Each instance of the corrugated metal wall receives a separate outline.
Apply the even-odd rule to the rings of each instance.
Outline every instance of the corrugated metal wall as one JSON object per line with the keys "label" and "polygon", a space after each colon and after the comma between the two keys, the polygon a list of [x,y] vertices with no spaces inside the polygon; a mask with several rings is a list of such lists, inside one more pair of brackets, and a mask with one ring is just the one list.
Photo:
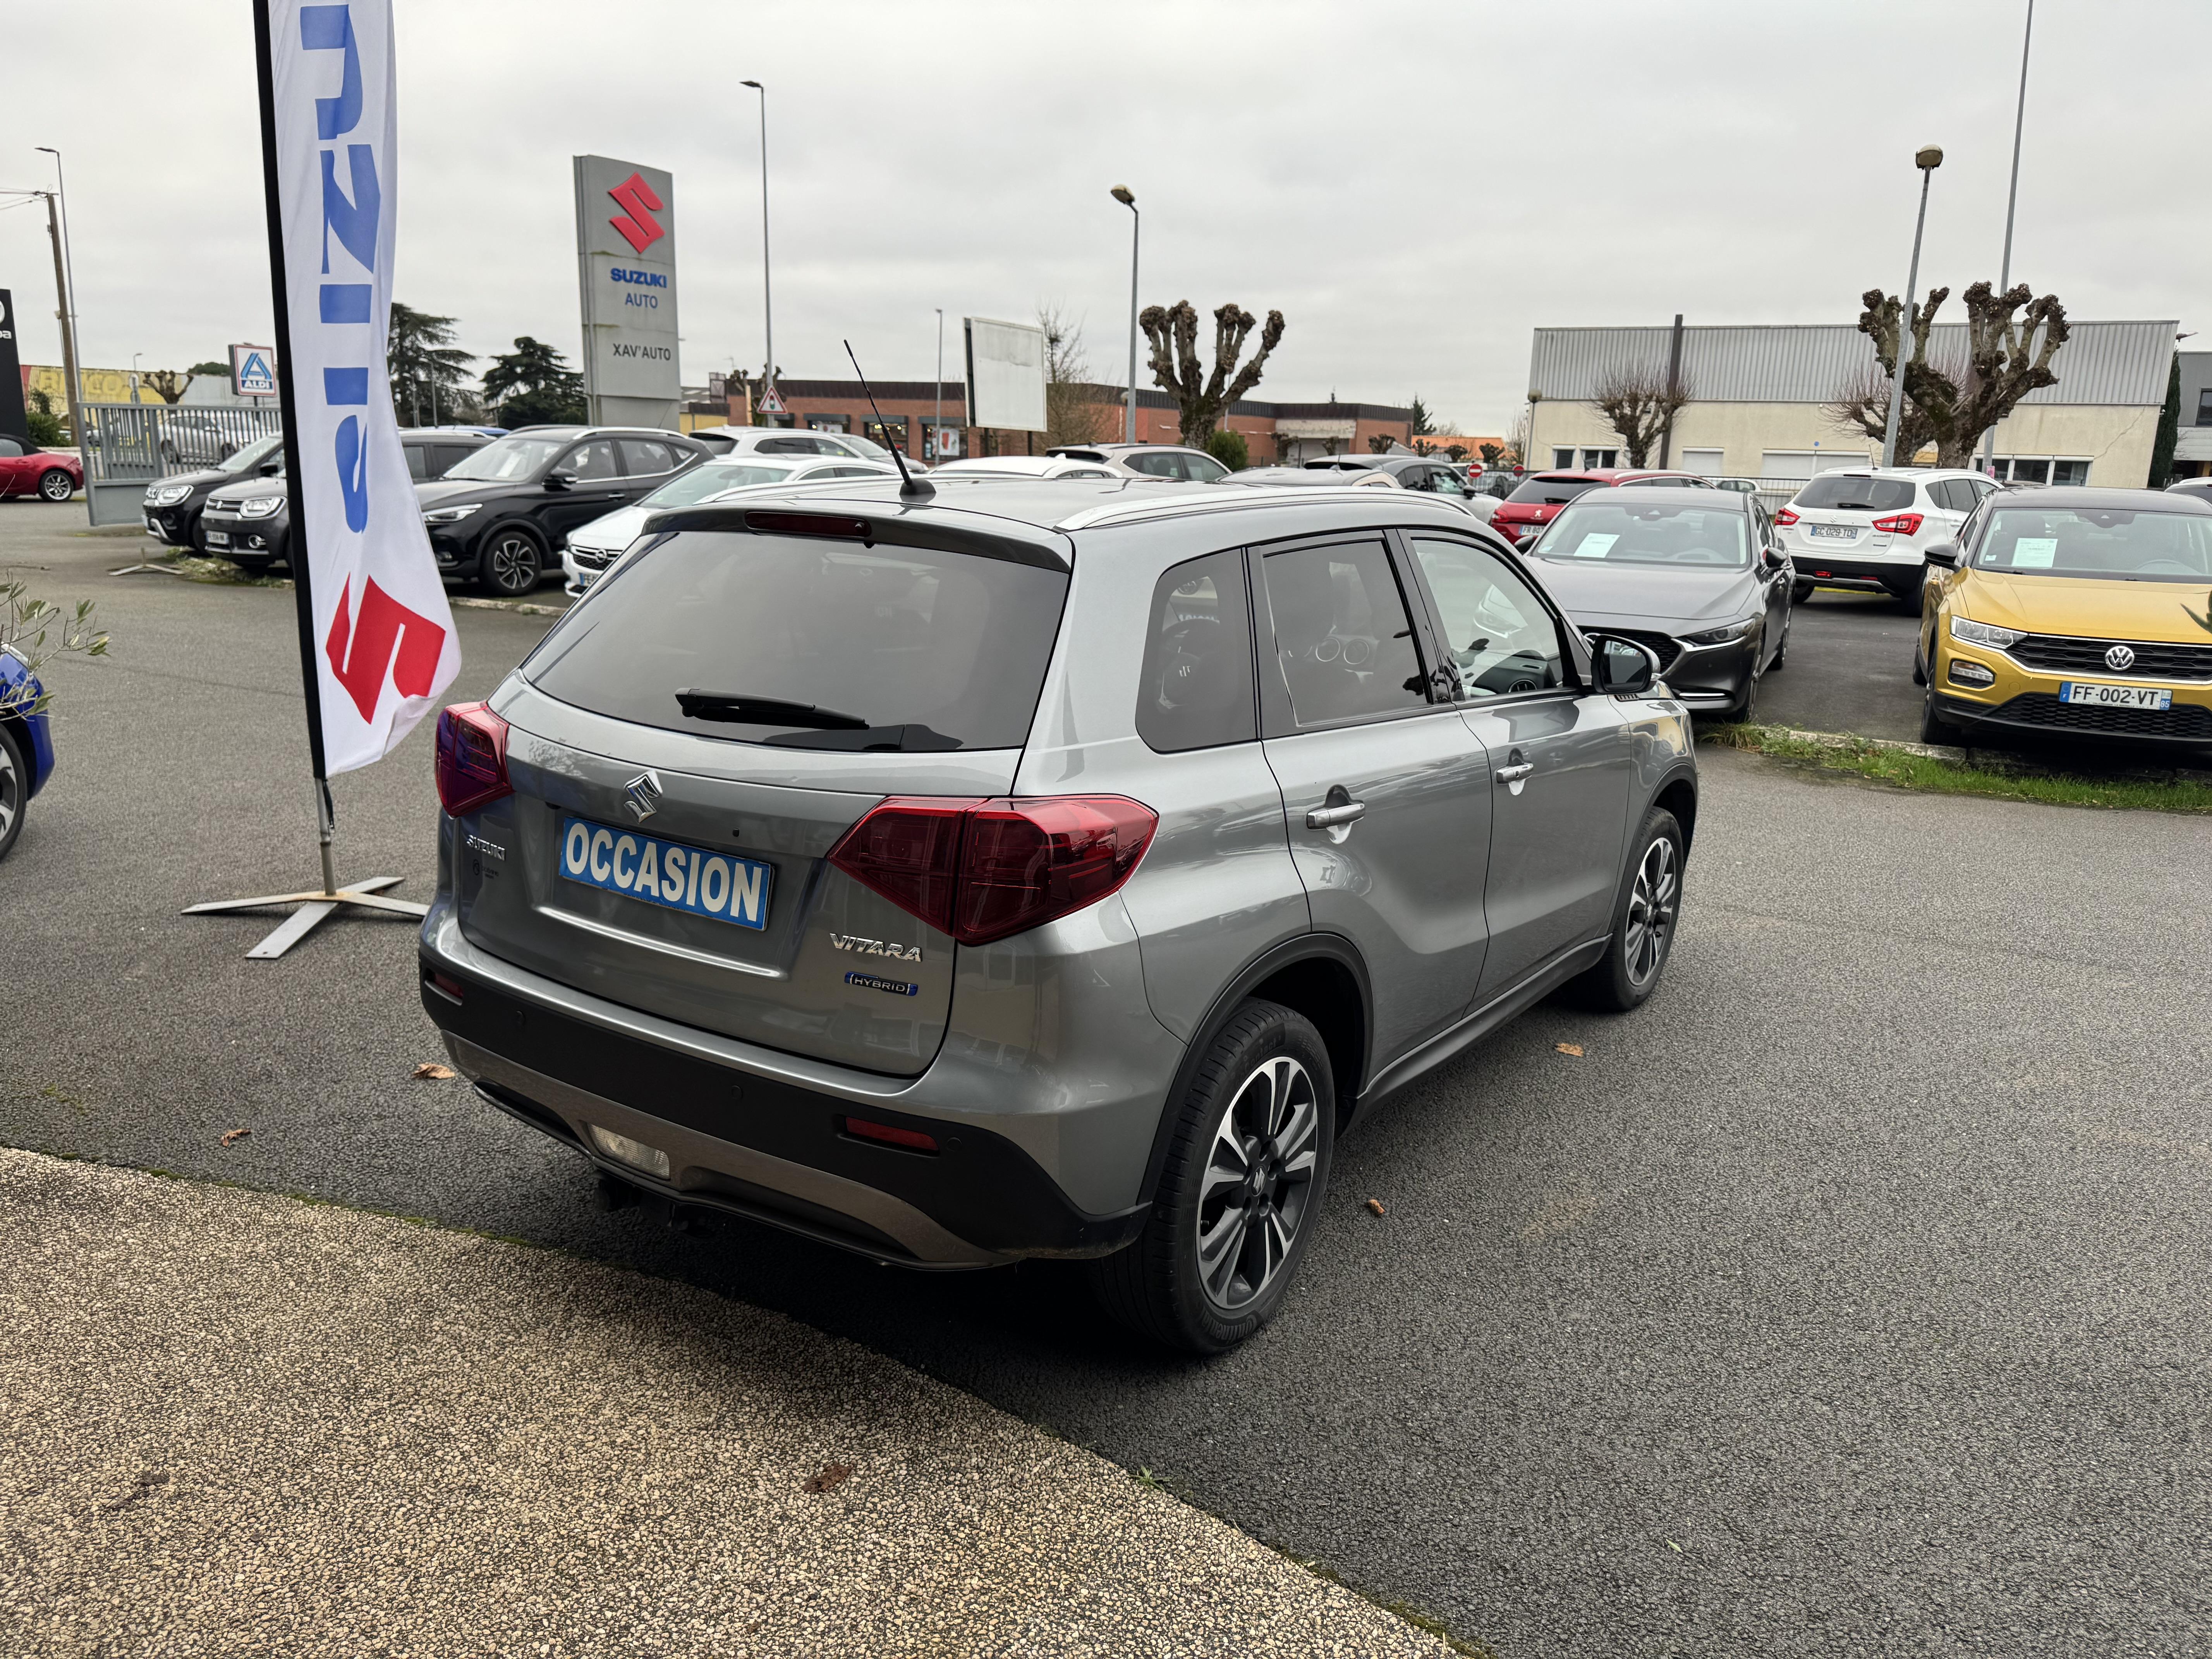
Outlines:
{"label": "corrugated metal wall", "polygon": [[[1762,326],[1685,326],[1682,364],[1698,402],[1816,403],[1828,402],[1848,380],[1873,362],[1872,343],[1851,324]],[[2177,325],[2172,321],[2074,322],[2068,341],[2051,360],[2059,384],[2030,394],[2023,403],[2157,407],[2164,401]],[[1534,333],[1529,386],[1548,400],[1587,401],[1601,375],[1619,365],[1646,364],[1664,374],[1671,330],[1662,327],[1537,329]],[[1931,334],[1929,356],[1937,362],[1966,354],[1966,326],[1939,324]]]}

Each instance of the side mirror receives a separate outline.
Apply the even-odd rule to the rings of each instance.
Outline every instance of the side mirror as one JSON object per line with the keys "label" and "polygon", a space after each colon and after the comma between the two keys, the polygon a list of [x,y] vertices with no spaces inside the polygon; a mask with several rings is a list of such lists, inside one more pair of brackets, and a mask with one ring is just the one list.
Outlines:
{"label": "side mirror", "polygon": [[1931,544],[1925,550],[1924,557],[1928,563],[1948,568],[1956,568],[1960,562],[1960,549],[1955,542],[1942,542]]}
{"label": "side mirror", "polygon": [[258,469],[258,475],[264,477],[272,477],[280,475],[283,471],[283,463],[281,458],[272,458],[261,463]]}
{"label": "side mirror", "polygon": [[1592,650],[1592,676],[1595,689],[1620,697],[1646,695],[1660,676],[1661,665],[1656,653],[1639,642],[1602,634],[1587,635]]}
{"label": "side mirror", "polygon": [[575,474],[565,471],[556,471],[547,475],[544,482],[544,487],[550,490],[564,490],[569,489],[575,482]]}

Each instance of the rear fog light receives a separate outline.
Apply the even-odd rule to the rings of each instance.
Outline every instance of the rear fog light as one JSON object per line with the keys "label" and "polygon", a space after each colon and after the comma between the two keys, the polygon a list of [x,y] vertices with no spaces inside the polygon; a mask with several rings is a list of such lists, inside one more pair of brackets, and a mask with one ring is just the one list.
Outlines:
{"label": "rear fog light", "polygon": [[639,1170],[665,1179],[671,1176],[671,1161],[666,1152],[594,1124],[586,1125],[593,1144],[604,1154]]}
{"label": "rear fog light", "polygon": [[458,1005],[464,1003],[465,995],[465,984],[450,975],[436,970],[428,970],[425,975],[426,981],[435,992]]}
{"label": "rear fog light", "polygon": [[939,1150],[934,1137],[922,1132],[887,1125],[864,1119],[846,1116],[840,1119],[842,1129],[848,1135],[906,1150],[933,1155]]}

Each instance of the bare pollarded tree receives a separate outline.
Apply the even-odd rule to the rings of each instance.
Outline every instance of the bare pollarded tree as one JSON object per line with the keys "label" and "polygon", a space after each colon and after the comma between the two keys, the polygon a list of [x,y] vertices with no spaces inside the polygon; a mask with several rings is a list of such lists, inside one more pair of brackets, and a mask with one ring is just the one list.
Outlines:
{"label": "bare pollarded tree", "polygon": [[1928,361],[1929,337],[1937,313],[1951,291],[1938,286],[1907,316],[1904,302],[1878,289],[1866,291],[1858,328],[1870,337],[1884,377],[1897,374],[1902,335],[1909,328],[1911,351],[1904,357],[1903,384],[1906,398],[1924,415],[1937,446],[1939,467],[1969,466],[1976,443],[2032,392],[2058,382],[2049,363],[2070,334],[2064,307],[2054,295],[2035,298],[2026,283],[1998,295],[1984,280],[1970,286],[1962,297],[1967,311],[1966,362],[1949,371]]}
{"label": "bare pollarded tree", "polygon": [[1678,373],[1670,386],[1665,368],[1646,364],[1619,363],[1601,373],[1588,400],[1623,441],[1629,467],[1643,468],[1676,413],[1694,397],[1694,388],[1686,373]]}
{"label": "bare pollarded tree", "polygon": [[[1877,363],[1868,362],[1849,377],[1821,410],[1836,425],[1881,441],[1885,436],[1893,382]],[[1898,457],[1906,461],[1936,440],[1936,429],[1909,394],[1901,405],[1897,449]]]}
{"label": "bare pollarded tree", "polygon": [[1216,328],[1212,365],[1209,374],[1201,363],[1197,349],[1197,313],[1186,299],[1170,307],[1149,307],[1138,319],[1152,347],[1149,365],[1158,386],[1176,398],[1181,414],[1181,434],[1183,443],[1203,449],[1224,414],[1259,383],[1265,363],[1284,332],[1285,320],[1279,310],[1268,312],[1257,352],[1239,368],[1238,360],[1257,319],[1231,301],[1213,313]]}

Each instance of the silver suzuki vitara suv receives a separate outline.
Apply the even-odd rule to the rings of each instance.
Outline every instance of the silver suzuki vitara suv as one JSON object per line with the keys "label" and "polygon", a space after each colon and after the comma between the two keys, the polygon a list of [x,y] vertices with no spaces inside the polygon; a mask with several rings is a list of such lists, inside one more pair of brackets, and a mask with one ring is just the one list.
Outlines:
{"label": "silver suzuki vitara suv", "polygon": [[935,491],[841,483],[661,514],[487,702],[446,708],[439,722],[440,884],[420,937],[422,1002],[483,1098],[592,1159],[607,1193],[739,1214],[896,1264],[949,1269],[1040,1256],[1089,1258],[1105,1306],[1138,1332],[1201,1352],[1240,1342],[1279,1307],[1323,1203],[1334,1139],[1380,1102],[1559,987],[1624,1011],[1654,990],[1673,939],[1698,793],[1689,722],[1643,646],[1574,629],[1498,538],[1449,502],[1365,489],[1201,492],[1145,483],[944,478]]}

